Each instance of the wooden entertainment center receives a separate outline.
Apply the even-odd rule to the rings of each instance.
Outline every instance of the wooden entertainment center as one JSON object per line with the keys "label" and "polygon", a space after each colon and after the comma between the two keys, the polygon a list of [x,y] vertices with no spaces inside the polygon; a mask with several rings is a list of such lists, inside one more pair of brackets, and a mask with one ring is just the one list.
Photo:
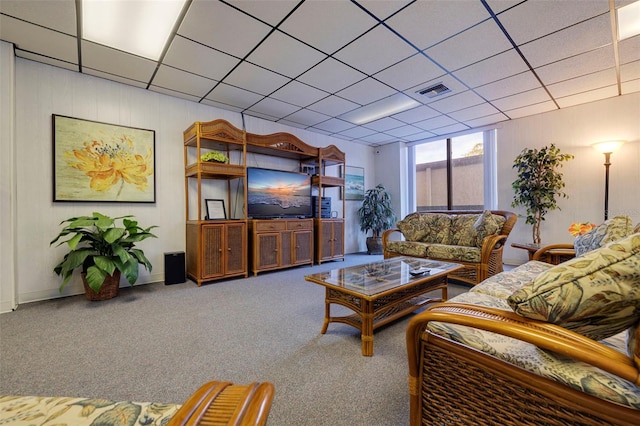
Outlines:
{"label": "wooden entertainment center", "polygon": [[[186,206],[186,250],[187,276],[200,286],[204,282],[237,276],[247,277],[250,269],[256,276],[259,272],[344,258],[344,219],[345,203],[342,199],[343,216],[339,218],[322,216],[322,203],[326,188],[344,188],[344,178],[325,175],[327,166],[345,165],[345,154],[333,145],[322,148],[312,147],[292,134],[282,132],[266,135],[252,134],[237,128],[225,120],[220,119],[209,122],[194,122],[184,133],[185,196]],[[297,162],[299,170],[312,170],[311,183],[317,204],[313,218],[254,219],[247,217],[247,154],[284,158]],[[206,221],[203,206],[205,199],[204,194],[208,181],[226,181],[226,204],[229,208],[229,216]],[[231,160],[227,163],[206,162],[201,160],[201,155],[215,150],[224,153]],[[243,200],[242,214],[231,218],[232,198],[241,196]]]}

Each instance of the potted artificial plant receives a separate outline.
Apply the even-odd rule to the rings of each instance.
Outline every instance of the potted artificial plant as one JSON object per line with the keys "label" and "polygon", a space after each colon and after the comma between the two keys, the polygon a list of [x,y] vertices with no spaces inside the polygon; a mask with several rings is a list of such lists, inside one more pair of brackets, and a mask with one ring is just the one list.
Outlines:
{"label": "potted artificial plant", "polygon": [[[149,231],[157,226],[142,229],[131,215],[113,218],[94,212],[92,216],[73,217],[63,221],[59,224],[67,224],[56,238],[50,242],[50,246],[65,237],[70,236],[67,240],[61,241],[58,245],[66,243],[69,250],[60,263],[54,267],[54,272],[63,278],[60,291],[64,288],[70,279],[75,269],[81,268],[86,297],[90,300],[104,300],[117,296],[121,272],[132,286],[138,278],[138,264],[143,265],[148,271],[152,271],[152,266],[142,250],[135,247],[138,242],[151,237],[157,237]],[[119,219],[123,224],[118,225]]]}
{"label": "potted artificial plant", "polygon": [[567,194],[562,191],[564,187],[563,176],[559,171],[563,162],[575,157],[569,154],[562,154],[558,148],[553,144],[539,149],[524,149],[516,158],[512,167],[517,169],[518,175],[512,186],[515,192],[512,207],[522,206],[526,207],[526,223],[533,225],[532,234],[534,245],[541,245],[540,230],[540,225],[548,211],[556,209],[560,210],[557,204],[557,197],[569,198]]}
{"label": "potted artificial plant", "polygon": [[372,231],[372,236],[367,238],[367,250],[368,254],[382,254],[382,249],[381,234],[394,225],[397,219],[392,207],[390,196],[386,191],[382,184],[378,184],[375,188],[366,191],[364,197],[361,207],[358,210],[358,214],[361,230],[366,233]]}

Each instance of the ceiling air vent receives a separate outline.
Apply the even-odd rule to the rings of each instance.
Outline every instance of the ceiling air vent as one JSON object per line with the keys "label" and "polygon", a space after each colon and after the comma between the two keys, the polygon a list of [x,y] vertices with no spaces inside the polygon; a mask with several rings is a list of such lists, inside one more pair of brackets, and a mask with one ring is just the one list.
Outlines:
{"label": "ceiling air vent", "polygon": [[433,98],[452,91],[452,90],[441,83],[436,84],[420,90],[415,93],[425,96],[429,98]]}

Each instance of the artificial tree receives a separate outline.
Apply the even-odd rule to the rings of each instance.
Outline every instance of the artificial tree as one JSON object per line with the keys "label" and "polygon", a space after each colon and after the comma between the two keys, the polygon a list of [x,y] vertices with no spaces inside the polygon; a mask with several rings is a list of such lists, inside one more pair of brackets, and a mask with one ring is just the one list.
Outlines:
{"label": "artificial tree", "polygon": [[382,184],[378,184],[375,188],[370,189],[365,192],[364,198],[361,206],[358,210],[358,214],[361,230],[366,233],[371,230],[372,236],[367,238],[367,244],[368,254],[382,254],[382,249],[381,236],[384,231],[392,227],[395,223],[397,218],[391,204],[391,199],[385,188]]}
{"label": "artificial tree", "polygon": [[565,161],[575,157],[570,154],[563,154],[555,145],[551,144],[540,149],[524,149],[515,159],[512,167],[517,169],[518,175],[512,186],[515,192],[512,207],[522,206],[526,208],[526,223],[533,225],[532,230],[533,245],[541,245],[540,230],[541,222],[545,220],[545,215],[552,210],[560,209],[557,203],[557,197],[569,198],[563,190],[565,186],[562,174],[559,170]]}

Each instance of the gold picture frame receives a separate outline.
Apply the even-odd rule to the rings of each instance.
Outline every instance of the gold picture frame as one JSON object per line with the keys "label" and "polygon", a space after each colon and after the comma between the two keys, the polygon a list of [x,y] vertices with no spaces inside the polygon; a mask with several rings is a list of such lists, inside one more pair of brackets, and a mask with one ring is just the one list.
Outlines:
{"label": "gold picture frame", "polygon": [[117,125],[52,114],[53,142],[53,202],[114,202],[155,203],[156,192],[155,183],[155,131],[151,130]]}

